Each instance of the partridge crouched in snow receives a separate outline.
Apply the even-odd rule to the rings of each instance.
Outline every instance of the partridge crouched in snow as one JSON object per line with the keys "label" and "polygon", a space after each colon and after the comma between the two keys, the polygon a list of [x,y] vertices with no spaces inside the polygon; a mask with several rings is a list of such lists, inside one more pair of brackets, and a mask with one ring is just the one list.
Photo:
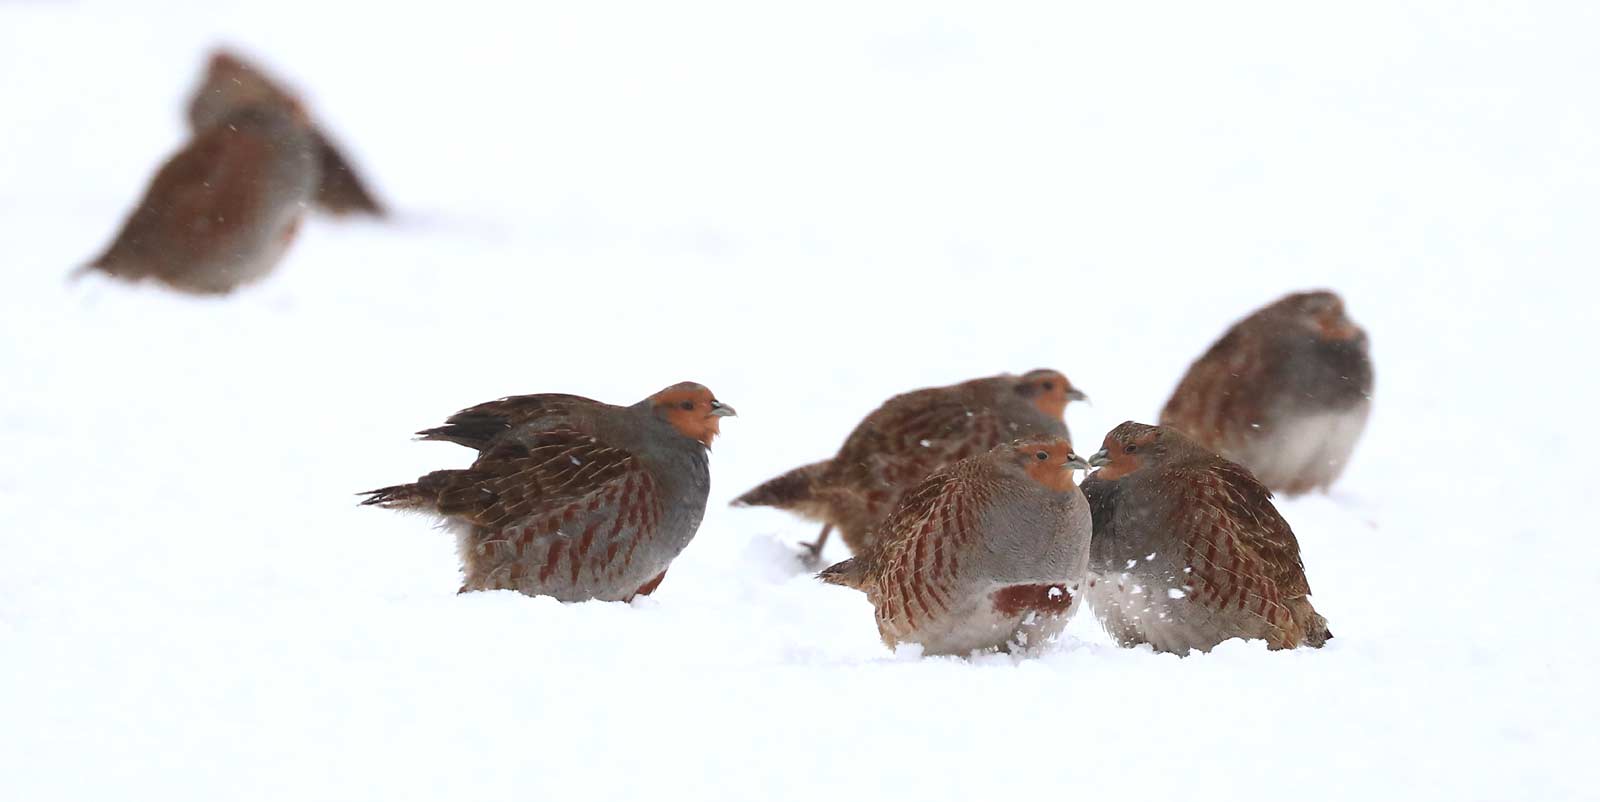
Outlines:
{"label": "partridge crouched in snow", "polygon": [[[204,78],[192,96],[188,110],[188,118],[193,130],[199,132],[213,128],[237,108],[252,105],[273,105],[286,108],[301,106],[298,98],[241,57],[224,49],[211,55]],[[386,213],[343,153],[317,125],[311,125],[311,135],[319,167],[319,180],[314,202],[321,208],[336,215],[354,213],[382,216]]]}
{"label": "partridge crouched in snow", "polygon": [[421,439],[456,442],[481,452],[469,469],[434,471],[413,483],[368,491],[364,504],[438,514],[456,534],[465,577],[461,591],[506,589],[568,601],[623,600],[654,591],[673,559],[689,544],[702,520],[709,488],[708,451],[723,417],[736,414],[702,385],[686,382],[669,387],[629,407],[613,406],[574,395],[550,394],[509,397],[470,408],[450,417],[444,426],[418,433]]}
{"label": "partridge crouched in snow", "polygon": [[1089,463],[1100,468],[1082,483],[1094,519],[1086,599],[1111,636],[1126,647],[1148,642],[1155,650],[1183,654],[1194,648],[1206,652],[1222,641],[1236,637],[1265,639],[1272,649],[1322,645],[1331,636],[1324,618],[1313,609],[1295,534],[1273,506],[1270,493],[1242,467],[1216,455],[1175,430],[1128,421],[1113,429]]}
{"label": "partridge crouched in snow", "polygon": [[834,565],[818,575],[825,581],[862,590],[873,604],[880,635],[891,648],[902,642],[921,643],[926,654],[965,654],[975,650],[1039,645],[1061,631],[1075,607],[1086,568],[1092,526],[1086,500],[1074,482],[1072,470],[1088,467],[1063,438],[1035,437],[1000,446],[983,455],[965,459],[929,477],[911,492],[883,526],[877,549]]}
{"label": "partridge crouched in snow", "polygon": [[874,527],[895,509],[903,494],[923,481],[932,472],[966,457],[983,454],[996,446],[1020,437],[1047,435],[1069,438],[1063,415],[1068,402],[1085,398],[1058,370],[1038,369],[1019,376],[1005,374],[943,387],[921,389],[893,397],[866,417],[853,431],[833,458],[801,467],[766,482],[735,500],[734,506],[772,506],[824,523],[819,539],[806,547],[815,559],[832,529],[837,527],[854,555],[865,554],[875,543]]}
{"label": "partridge crouched in snow", "polygon": [[220,295],[266,275],[279,261],[295,235],[318,181],[316,146],[306,119],[297,107],[255,103],[231,109],[212,126],[200,132],[156,173],[145,195],[106,251],[84,268],[135,281],[153,277],[180,291]]}
{"label": "partridge crouched in snow", "polygon": [[1293,293],[1237,323],[1192,365],[1162,412],[1160,423],[1178,428],[1203,445],[1248,468],[1266,487],[1278,492],[1297,494],[1316,488],[1326,489],[1341,473],[1366,425],[1374,376],[1365,332],[1346,317],[1341,299],[1331,291]]}

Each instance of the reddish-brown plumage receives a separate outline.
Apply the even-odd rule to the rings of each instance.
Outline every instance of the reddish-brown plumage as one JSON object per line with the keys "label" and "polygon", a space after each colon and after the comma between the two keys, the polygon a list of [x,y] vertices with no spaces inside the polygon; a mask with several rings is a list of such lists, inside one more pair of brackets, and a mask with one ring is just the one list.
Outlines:
{"label": "reddish-brown plumage", "polygon": [[737,506],[775,506],[824,523],[823,535],[809,547],[816,556],[831,529],[836,526],[854,554],[869,552],[876,539],[873,528],[901,503],[901,496],[935,471],[967,457],[976,456],[1012,439],[1037,435],[1069,437],[1062,415],[1068,401],[1085,397],[1059,371],[1040,369],[1018,376],[1008,374],[906,393],[889,399],[856,427],[833,458],[792,470],[744,494],[733,503]]}
{"label": "reddish-brown plumage", "polygon": [[881,528],[881,540],[874,550],[833,566],[819,575],[826,581],[863,590],[873,605],[881,637],[891,647],[903,642],[921,643],[926,653],[962,654],[978,649],[1034,645],[1060,631],[1070,613],[1085,569],[1091,524],[1084,498],[1072,481],[1072,470],[1086,466],[1064,439],[1045,436],[1023,439],[966,459],[933,474],[909,493]]}
{"label": "reddish-brown plumage", "polygon": [[655,590],[670,563],[694,535],[703,512],[709,483],[706,454],[721,418],[734,413],[701,385],[683,382],[629,407],[617,407],[577,396],[552,394],[505,398],[456,413],[441,427],[420,433],[421,438],[459,442],[481,451],[469,469],[436,471],[411,484],[370,491],[364,504],[424,510],[439,515],[456,530],[465,577],[461,590],[510,589],[572,601],[588,599],[620,600]]}
{"label": "reddish-brown plumage", "polygon": [[1089,460],[1100,468],[1082,483],[1095,521],[1089,563],[1088,601],[1111,635],[1125,645],[1148,643],[1158,650],[1185,653],[1191,649],[1208,650],[1223,640],[1238,637],[1266,639],[1271,649],[1320,644],[1330,637],[1325,619],[1313,609],[1296,537],[1271,502],[1271,494],[1244,468],[1214,454],[1175,429],[1123,422],[1105,437],[1104,448]]}
{"label": "reddish-brown plumage", "polygon": [[249,105],[233,109],[214,126],[199,132],[155,174],[147,191],[107,250],[85,268],[133,281],[153,278],[182,291],[206,294],[224,293],[266,275],[278,263],[295,233],[317,180],[316,156],[309,128],[297,109],[266,105]]}
{"label": "reddish-brown plumage", "polygon": [[[188,108],[188,118],[194,132],[207,131],[236,109],[250,105],[269,105],[300,110],[300,99],[236,53],[220,50],[212,54],[201,82],[194,92]],[[385,211],[346,157],[319,126],[311,125],[311,131],[316,153],[320,178],[315,195],[315,204],[333,214],[366,214],[383,217]]]}
{"label": "reddish-brown plumage", "polygon": [[1366,423],[1374,377],[1365,333],[1346,317],[1341,299],[1329,291],[1290,294],[1233,325],[1205,354],[1193,363],[1161,413],[1161,424],[1175,427],[1208,448],[1250,469],[1257,479],[1274,491],[1294,494],[1328,486],[1340,475]]}

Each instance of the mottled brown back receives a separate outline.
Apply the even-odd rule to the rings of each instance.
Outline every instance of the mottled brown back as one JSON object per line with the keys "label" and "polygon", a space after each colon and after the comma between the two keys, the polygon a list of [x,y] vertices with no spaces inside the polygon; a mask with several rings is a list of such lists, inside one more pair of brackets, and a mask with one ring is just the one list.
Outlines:
{"label": "mottled brown back", "polygon": [[876,526],[898,506],[903,495],[935,471],[966,458],[983,454],[1000,444],[1031,435],[1067,436],[1063,420],[1045,414],[1027,397],[1016,391],[1021,377],[1008,374],[901,394],[886,401],[858,424],[832,459],[790,471],[742,495],[734,504],[776,506],[835,525],[854,554],[863,554],[874,548]]}

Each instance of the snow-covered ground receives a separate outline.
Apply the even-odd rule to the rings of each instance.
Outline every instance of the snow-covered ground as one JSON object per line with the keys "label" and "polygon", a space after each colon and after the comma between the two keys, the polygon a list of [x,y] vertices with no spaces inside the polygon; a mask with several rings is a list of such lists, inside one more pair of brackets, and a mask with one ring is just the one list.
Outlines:
{"label": "snow-covered ground", "polygon": [[[1285,4],[957,4],[543,3],[527,8],[468,0],[410,8],[283,0],[267,3],[0,3],[0,758],[0,799],[513,799],[1595,799],[1597,536],[1590,505],[1600,158],[1600,16],[1593,4],[1462,4],[1404,12],[1383,1],[1293,11]],[[1190,360],[1236,317],[1287,290],[1335,287],[1373,338],[1379,385],[1369,433],[1335,493],[1280,504],[1299,535],[1316,600],[1338,637],[1324,650],[1277,653],[1240,641],[1189,659],[1113,647],[1087,615],[1043,658],[918,659],[882,648],[863,597],[800,574],[786,548],[815,529],[780,512],[728,509],[727,499],[779,471],[829,454],[859,417],[892,392],[999,372],[1058,366],[1095,399],[1068,412],[1080,446],[1126,418],[1151,419]],[[566,605],[504,593],[458,595],[453,543],[421,518],[356,507],[356,492],[469,461],[465,449],[407,439],[462,406],[506,394],[558,390],[627,403],[682,378],[702,381],[739,409],[712,456],[713,491],[704,525],[656,595],[631,604]],[[239,45],[299,88],[400,213],[397,224],[312,222],[273,278],[215,302],[64,276],[106,243],[158,163],[183,140],[180,106],[210,45]]]}

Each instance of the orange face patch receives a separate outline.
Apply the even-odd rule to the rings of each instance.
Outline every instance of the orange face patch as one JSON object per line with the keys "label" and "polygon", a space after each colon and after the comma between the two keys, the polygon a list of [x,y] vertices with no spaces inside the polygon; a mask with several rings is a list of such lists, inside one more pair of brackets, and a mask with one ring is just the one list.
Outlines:
{"label": "orange face patch", "polygon": [[718,402],[709,389],[699,385],[686,383],[664,390],[651,397],[656,409],[673,427],[686,436],[699,441],[709,448],[714,438],[720,434],[720,418],[733,414],[732,409]]}
{"label": "orange face patch", "polygon": [[1099,469],[1093,476],[1108,481],[1119,479],[1141,468],[1143,464],[1143,451],[1153,446],[1158,434],[1155,430],[1142,435],[1130,442],[1119,442],[1107,437],[1103,445],[1111,461]]}
{"label": "orange face patch", "polygon": [[1029,373],[1020,389],[1043,414],[1058,419],[1062,418],[1070,398],[1072,386],[1064,375],[1057,371],[1040,369]]}
{"label": "orange face patch", "polygon": [[1047,441],[1035,441],[1018,444],[1017,451],[1027,473],[1036,482],[1054,491],[1066,491],[1074,486],[1073,467],[1066,465],[1074,456],[1070,444],[1058,437]]}

